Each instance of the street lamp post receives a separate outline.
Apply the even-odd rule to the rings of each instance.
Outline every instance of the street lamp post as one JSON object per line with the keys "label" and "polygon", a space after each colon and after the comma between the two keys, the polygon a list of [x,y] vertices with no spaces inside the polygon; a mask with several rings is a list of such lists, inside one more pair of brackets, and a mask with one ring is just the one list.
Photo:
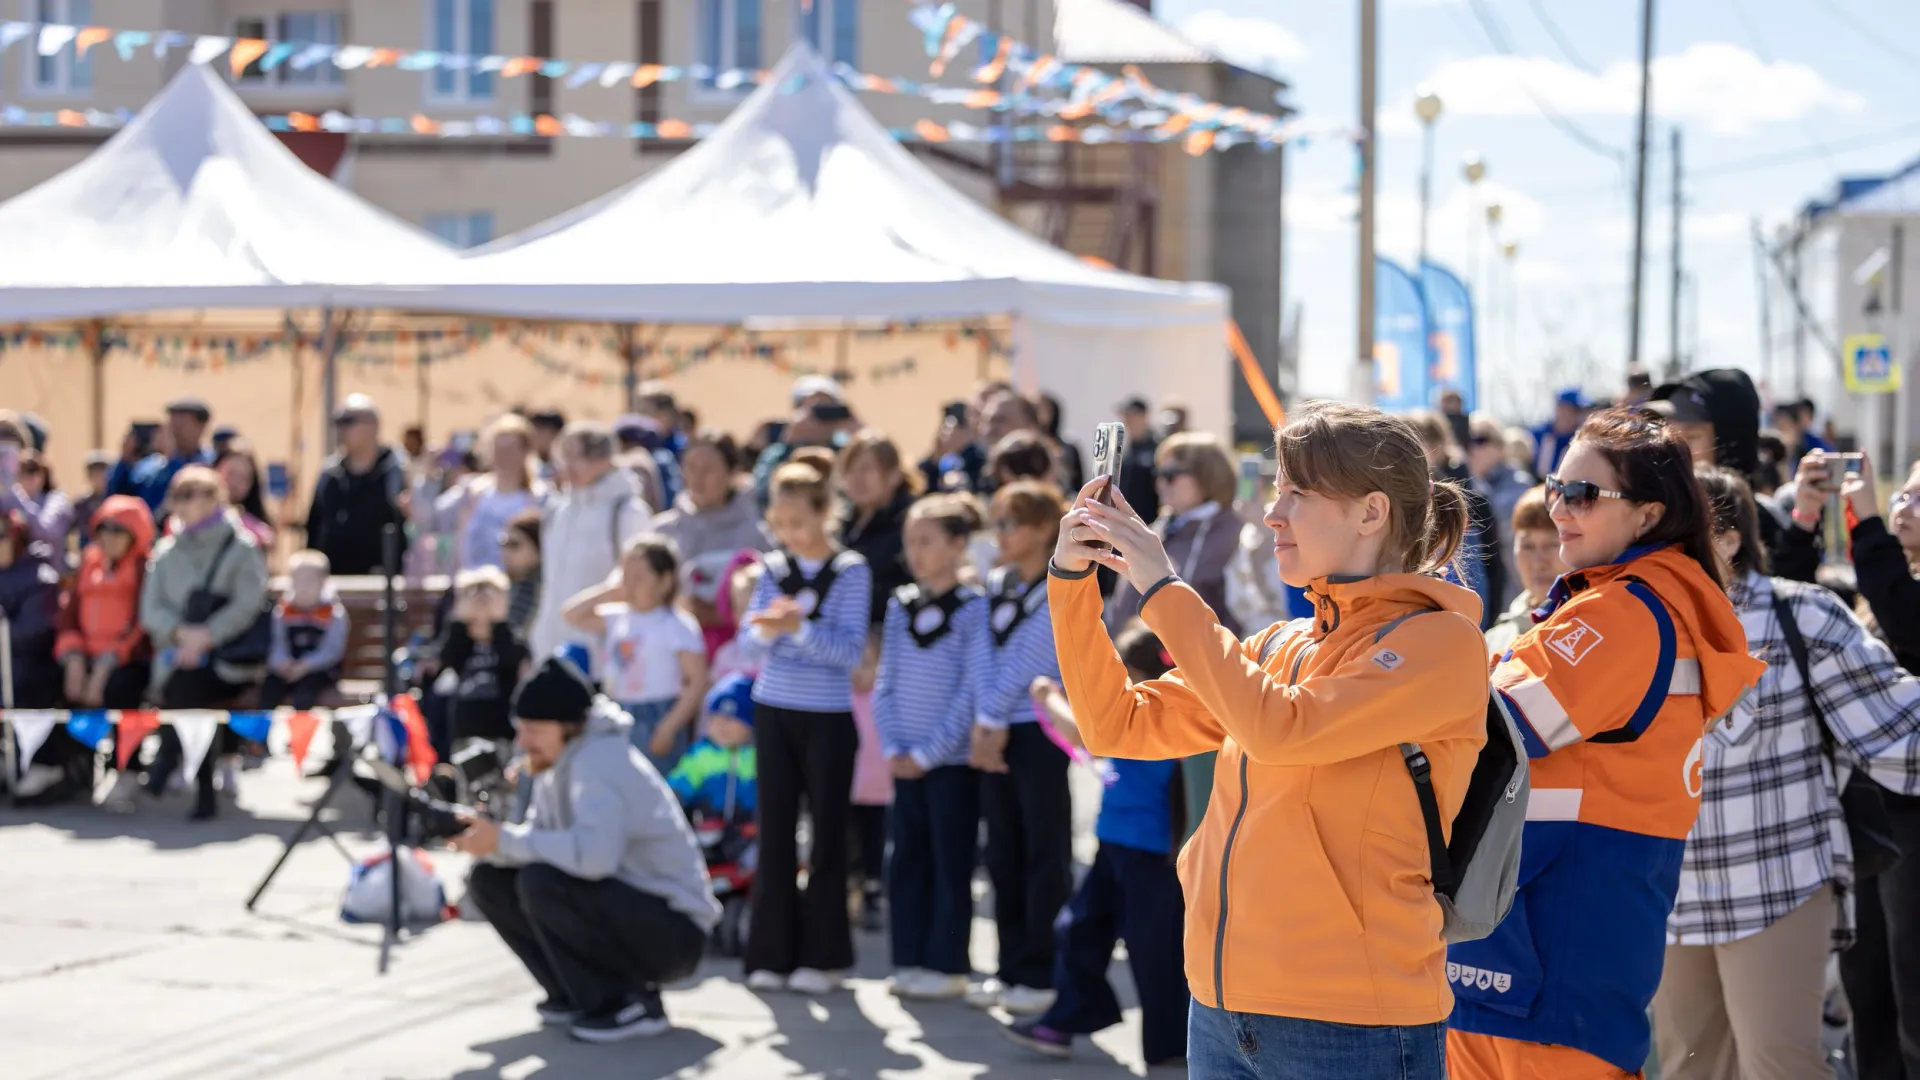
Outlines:
{"label": "street lamp post", "polygon": [[1480,285],[1479,274],[1479,244],[1473,216],[1477,215],[1479,198],[1478,187],[1487,175],[1487,167],[1483,159],[1477,154],[1470,154],[1463,159],[1462,175],[1469,187],[1469,231],[1466,237],[1467,247],[1467,274],[1470,290],[1477,291]]}
{"label": "street lamp post", "polygon": [[1414,105],[1415,116],[1421,121],[1423,132],[1423,151],[1420,184],[1420,204],[1418,256],[1414,272],[1417,281],[1424,281],[1424,268],[1427,261],[1429,245],[1429,216],[1431,197],[1435,123],[1443,112],[1443,100],[1430,88],[1423,85],[1417,89]]}

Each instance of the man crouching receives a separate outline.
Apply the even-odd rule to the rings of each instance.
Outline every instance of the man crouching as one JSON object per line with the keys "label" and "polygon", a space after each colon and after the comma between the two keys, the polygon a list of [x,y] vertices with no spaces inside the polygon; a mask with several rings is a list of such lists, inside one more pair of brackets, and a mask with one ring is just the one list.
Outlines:
{"label": "man crouching", "polygon": [[557,656],[546,661],[518,687],[513,702],[518,744],[535,776],[530,811],[524,824],[501,824],[478,818],[452,844],[476,857],[468,891],[474,903],[548,994],[537,1010],[547,1025],[569,1024],[572,1037],[588,1042],[613,1042],[669,1030],[659,987],[693,973],[720,912],[694,834],[666,783],[629,741],[627,714],[600,697],[577,667]]}

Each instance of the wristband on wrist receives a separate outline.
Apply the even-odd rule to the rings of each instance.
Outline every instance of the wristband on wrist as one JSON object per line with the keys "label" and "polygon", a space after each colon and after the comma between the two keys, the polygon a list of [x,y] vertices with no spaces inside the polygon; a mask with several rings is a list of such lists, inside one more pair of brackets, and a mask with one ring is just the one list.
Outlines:
{"label": "wristband on wrist", "polygon": [[1180,580],[1177,574],[1170,574],[1166,575],[1152,585],[1143,593],[1136,611],[1142,611],[1155,594],[1163,588]]}
{"label": "wristband on wrist", "polygon": [[1806,513],[1796,506],[1790,511],[1790,516],[1794,522],[1809,526],[1818,526],[1822,516],[1818,513]]}

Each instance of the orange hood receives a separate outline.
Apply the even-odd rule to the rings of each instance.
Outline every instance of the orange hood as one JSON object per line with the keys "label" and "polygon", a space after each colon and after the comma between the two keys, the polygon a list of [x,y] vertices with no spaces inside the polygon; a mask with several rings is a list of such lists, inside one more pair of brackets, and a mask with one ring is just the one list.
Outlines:
{"label": "orange hood", "polygon": [[155,537],[154,522],[145,502],[134,496],[114,495],[107,498],[94,513],[90,525],[96,530],[104,523],[110,522],[126,530],[134,540],[129,556],[144,560],[150,553]]}

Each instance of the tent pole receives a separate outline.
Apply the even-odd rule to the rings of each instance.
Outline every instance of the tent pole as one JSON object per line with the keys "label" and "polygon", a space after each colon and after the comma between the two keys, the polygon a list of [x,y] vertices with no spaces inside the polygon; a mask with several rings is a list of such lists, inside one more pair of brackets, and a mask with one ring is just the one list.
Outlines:
{"label": "tent pole", "polygon": [[288,497],[283,501],[275,523],[277,527],[284,529],[291,516],[289,508],[293,501],[293,492],[297,491],[304,451],[304,433],[303,418],[305,407],[303,355],[306,337],[299,332],[298,322],[289,314],[282,318],[291,343],[290,358],[291,377],[290,440],[287,473]]}
{"label": "tent pole", "polygon": [[417,421],[424,438],[429,438],[430,394],[429,357],[424,350],[418,354],[415,361],[416,373],[416,391],[418,400]]}
{"label": "tent pole", "polygon": [[637,343],[637,324],[625,324],[619,328],[619,339],[623,373],[624,413],[638,412],[639,358]]}
{"label": "tent pole", "polygon": [[977,371],[976,376],[978,382],[986,382],[990,377],[992,334],[990,324],[982,323],[976,326]]}
{"label": "tent pole", "polygon": [[97,449],[105,449],[105,360],[108,349],[103,320],[94,320],[87,325],[84,335],[90,355],[92,380],[91,393],[91,445]]}
{"label": "tent pole", "polygon": [[337,404],[337,357],[341,340],[341,325],[332,307],[323,308],[320,347],[322,363],[321,395],[323,444],[328,454],[337,448],[331,422]]}

